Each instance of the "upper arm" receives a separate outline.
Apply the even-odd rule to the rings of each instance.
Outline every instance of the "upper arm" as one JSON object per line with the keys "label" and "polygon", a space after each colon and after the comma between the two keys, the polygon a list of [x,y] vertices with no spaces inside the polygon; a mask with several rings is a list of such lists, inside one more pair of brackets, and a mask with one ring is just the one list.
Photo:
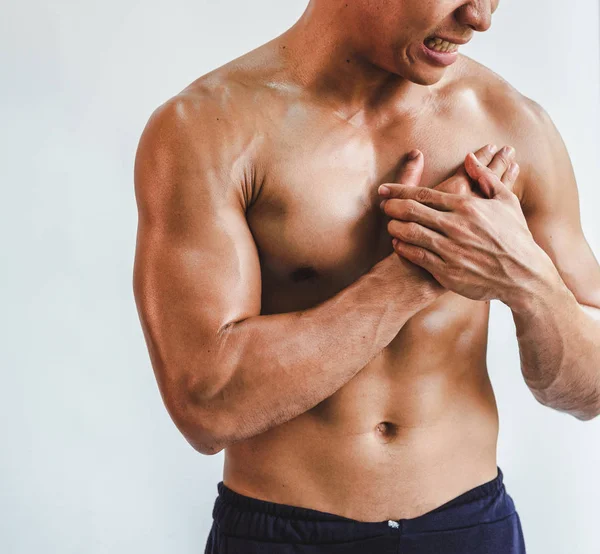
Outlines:
{"label": "upper arm", "polygon": [[584,235],[581,224],[578,190],[572,165],[565,145],[558,131],[546,112],[533,101],[526,99],[527,104],[521,128],[523,143],[516,146],[518,160],[522,169],[520,177],[523,182],[522,208],[530,230],[537,244],[549,255],[565,283],[580,304],[596,307],[600,307],[600,267]]}
{"label": "upper arm", "polygon": [[138,215],[138,227],[133,276],[133,286],[137,308],[154,370],[165,405],[176,422],[180,410],[185,410],[191,383],[204,385],[207,391],[218,384],[228,370],[219,342],[220,330],[228,324],[260,313],[261,280],[257,249],[245,217],[247,203],[246,160],[248,149],[235,126],[219,108],[219,103],[206,98],[193,100],[176,98],[162,105],[152,114],[141,136],[135,160],[134,178]]}

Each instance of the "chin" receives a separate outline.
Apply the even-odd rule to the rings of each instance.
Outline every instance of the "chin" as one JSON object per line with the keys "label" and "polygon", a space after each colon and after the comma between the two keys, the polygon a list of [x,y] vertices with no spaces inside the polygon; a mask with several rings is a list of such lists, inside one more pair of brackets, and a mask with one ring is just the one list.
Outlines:
{"label": "chin", "polygon": [[445,74],[447,67],[436,67],[429,64],[420,57],[412,48],[408,48],[399,56],[395,59],[395,73],[400,76],[416,84],[427,86],[433,85],[439,82]]}
{"label": "chin", "polygon": [[425,86],[433,85],[439,82],[445,73],[445,69],[436,70],[432,70],[429,68],[419,70],[419,68],[412,67],[398,73],[413,83]]}

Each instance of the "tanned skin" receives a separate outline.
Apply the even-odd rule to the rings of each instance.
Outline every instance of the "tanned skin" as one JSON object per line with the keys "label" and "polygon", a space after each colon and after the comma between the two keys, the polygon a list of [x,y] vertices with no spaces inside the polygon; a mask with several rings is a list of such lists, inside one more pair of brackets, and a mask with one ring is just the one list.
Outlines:
{"label": "tanned skin", "polygon": [[[281,36],[201,77],[153,112],[140,139],[134,172],[139,221],[133,285],[141,322],[163,401],[178,428],[199,453],[212,454],[225,449],[224,484],[245,495],[371,521],[416,517],[497,475],[498,413],[486,366],[489,303],[497,298],[513,310],[525,381],[539,402],[587,421],[600,412],[600,268],[581,230],[577,187],[566,148],[547,114],[493,72],[463,55],[444,68],[424,56],[422,43],[434,34],[460,43],[489,28],[497,0],[312,0],[300,20]],[[388,196],[377,191],[382,183],[390,183]]]}

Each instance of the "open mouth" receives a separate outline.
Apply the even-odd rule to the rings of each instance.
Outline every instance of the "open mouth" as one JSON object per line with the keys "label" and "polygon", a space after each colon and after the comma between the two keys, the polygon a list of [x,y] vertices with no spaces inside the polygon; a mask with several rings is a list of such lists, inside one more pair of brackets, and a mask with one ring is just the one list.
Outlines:
{"label": "open mouth", "polygon": [[427,48],[435,52],[446,53],[453,53],[458,52],[459,44],[453,43],[438,37],[430,37],[425,39],[424,43]]}

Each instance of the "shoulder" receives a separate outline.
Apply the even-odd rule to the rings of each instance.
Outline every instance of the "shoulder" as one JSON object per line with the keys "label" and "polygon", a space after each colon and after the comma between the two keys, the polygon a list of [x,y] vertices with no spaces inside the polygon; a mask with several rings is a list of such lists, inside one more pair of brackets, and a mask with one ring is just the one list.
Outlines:
{"label": "shoulder", "polygon": [[153,187],[149,194],[158,195],[175,195],[174,187],[212,187],[223,191],[227,190],[239,197],[244,205],[248,205],[253,195],[252,179],[258,140],[253,111],[248,109],[251,96],[247,89],[247,85],[225,75],[220,75],[213,72],[198,79],[181,91],[154,109],[148,118],[140,137],[135,158],[134,170],[136,191],[141,194],[141,187]]}
{"label": "shoulder", "polygon": [[468,57],[462,56],[461,62],[454,75],[450,85],[467,92],[496,134],[503,139],[504,143],[513,146],[516,151],[516,160],[521,168],[519,180],[522,191],[521,203],[525,203],[533,182],[539,189],[541,181],[548,183],[547,176],[558,173],[570,164],[566,148],[557,128],[548,113],[538,102],[522,93],[496,72]]}
{"label": "shoulder", "polygon": [[460,90],[472,96],[483,111],[485,116],[490,119],[503,130],[512,134],[515,138],[526,137],[531,133],[539,132],[552,123],[547,113],[541,105],[521,92],[496,72],[469,57],[463,55],[448,85],[456,90]]}
{"label": "shoulder", "polygon": [[186,146],[190,148],[210,149],[219,146],[235,128],[240,134],[244,131],[241,119],[244,110],[241,104],[245,96],[239,92],[237,83],[223,79],[215,79],[208,76],[199,79],[154,109],[148,119],[141,136],[140,147],[145,145],[143,138],[147,138],[146,142],[156,142],[165,147]]}

